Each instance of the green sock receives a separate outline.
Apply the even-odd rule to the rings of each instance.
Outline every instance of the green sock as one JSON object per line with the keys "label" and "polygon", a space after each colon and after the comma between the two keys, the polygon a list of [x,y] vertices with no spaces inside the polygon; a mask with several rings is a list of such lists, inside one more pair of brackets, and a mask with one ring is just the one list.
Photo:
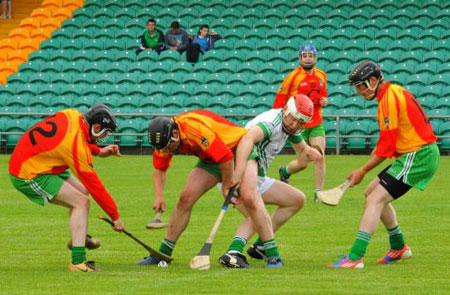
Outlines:
{"label": "green sock", "polygon": [[73,246],[72,249],[72,264],[79,264],[86,260],[86,248],[83,246],[78,246],[80,247]]}
{"label": "green sock", "polygon": [[367,249],[367,247],[371,239],[371,234],[359,230],[355,241],[352,247],[349,255],[349,259],[353,261],[357,261],[361,259],[365,254]]}
{"label": "green sock", "polygon": [[397,226],[391,229],[387,229],[389,236],[389,240],[391,248],[391,249],[396,250],[402,250],[405,244],[404,237],[399,226]]}
{"label": "green sock", "polygon": [[231,245],[229,247],[227,252],[237,253],[235,252],[237,252],[242,254],[245,244],[246,246],[247,240],[244,238],[239,236],[235,236],[232,241]]}
{"label": "green sock", "polygon": [[165,238],[164,238],[160,245],[159,251],[169,256],[172,256],[173,251],[175,247],[176,242],[171,241]]}
{"label": "green sock", "polygon": [[263,242],[264,245],[265,255],[268,257],[272,256],[279,257],[280,255],[277,245],[274,239],[271,239]]}
{"label": "green sock", "polygon": [[263,242],[259,236],[258,238],[254,244],[257,246],[263,246]]}
{"label": "green sock", "polygon": [[288,166],[283,166],[283,168],[281,170],[281,174],[282,174],[284,178],[288,178],[292,175],[288,172]]}

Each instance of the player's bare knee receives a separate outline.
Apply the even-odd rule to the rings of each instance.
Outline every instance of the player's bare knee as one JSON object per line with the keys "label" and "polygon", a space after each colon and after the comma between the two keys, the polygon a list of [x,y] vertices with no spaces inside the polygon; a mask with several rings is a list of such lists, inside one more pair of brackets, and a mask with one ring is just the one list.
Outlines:
{"label": "player's bare knee", "polygon": [[247,194],[240,192],[240,198],[242,203],[247,211],[253,211],[257,210],[258,206],[256,201],[255,198],[256,196],[253,194]]}
{"label": "player's bare knee", "polygon": [[192,208],[195,202],[195,198],[193,197],[193,193],[189,190],[183,190],[181,193],[177,206],[180,209],[184,209],[184,210]]}
{"label": "player's bare knee", "polygon": [[369,193],[365,200],[365,207],[368,208],[366,207],[380,206],[384,206],[384,204],[381,198],[375,194],[371,193]]}
{"label": "player's bare knee", "polygon": [[75,207],[78,207],[87,210],[89,210],[90,206],[90,200],[88,196],[83,194],[79,194],[81,195],[77,197],[77,201],[75,205]]}
{"label": "player's bare knee", "polygon": [[297,210],[299,210],[303,208],[306,203],[306,197],[304,193],[303,192],[299,192],[297,195],[295,203]]}

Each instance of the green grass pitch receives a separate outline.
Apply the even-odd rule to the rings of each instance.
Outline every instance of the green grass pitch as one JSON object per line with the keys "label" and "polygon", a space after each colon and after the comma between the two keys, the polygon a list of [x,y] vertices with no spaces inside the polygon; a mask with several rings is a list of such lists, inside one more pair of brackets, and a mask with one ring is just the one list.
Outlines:
{"label": "green grass pitch", "polygon": [[[174,255],[175,259],[169,268],[141,267],[134,264],[147,255],[145,250],[123,234],[117,234],[95,216],[104,213],[92,199],[89,233],[102,241],[102,248],[88,252],[88,259],[94,260],[104,272],[88,274],[71,273],[66,270],[71,255],[65,246],[69,238],[68,213],[66,209],[49,205],[44,208],[33,204],[11,186],[7,171],[9,155],[0,155],[0,294],[41,294],[245,294],[450,294],[450,236],[448,230],[450,218],[449,185],[450,157],[442,157],[439,170],[425,192],[414,189],[394,203],[399,219],[399,223],[413,252],[413,258],[394,265],[376,265],[376,259],[388,251],[388,236],[381,225],[369,246],[365,261],[365,268],[361,270],[331,270],[326,265],[337,260],[336,251],[347,252],[354,240],[364,203],[363,189],[384,165],[369,174],[359,186],[349,190],[338,207],[330,207],[312,202],[313,176],[311,167],[293,177],[292,183],[304,191],[308,199],[306,207],[301,211],[277,233],[276,238],[286,267],[280,269],[265,269],[263,262],[250,260],[251,268],[246,270],[224,269],[216,260],[227,248],[242,217],[232,208],[227,212],[215,240],[211,254],[212,268],[208,271],[194,271],[189,268],[189,260],[196,255],[205,241],[221,208],[223,199],[216,188],[212,190],[195,205],[188,227],[177,243]],[[151,156],[124,156],[120,158],[96,159],[95,166],[100,178],[115,199],[127,229],[157,249],[166,230],[148,231],[145,226],[154,214],[151,209],[153,198]],[[162,217],[167,222],[188,173],[197,158],[176,156],[168,173],[166,192],[167,212]],[[328,156],[326,187],[331,188],[341,183],[349,173],[367,160],[369,156]],[[272,165],[270,173],[275,177],[279,165],[288,162],[294,156],[279,156]]]}

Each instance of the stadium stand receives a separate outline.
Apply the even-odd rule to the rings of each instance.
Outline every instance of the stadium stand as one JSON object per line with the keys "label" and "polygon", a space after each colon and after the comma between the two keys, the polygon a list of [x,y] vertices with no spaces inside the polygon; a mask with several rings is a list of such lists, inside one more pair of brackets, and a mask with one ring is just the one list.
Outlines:
{"label": "stadium stand", "polygon": [[[376,105],[355,97],[354,90],[347,85],[348,70],[356,63],[370,57],[380,64],[386,79],[403,85],[418,98],[429,115],[442,116],[450,115],[449,99],[450,67],[450,6],[448,1],[436,0],[397,2],[388,0],[355,2],[349,1],[321,0],[313,2],[288,0],[233,1],[168,0],[164,1],[44,0],[41,6],[21,21],[19,27],[11,31],[7,39],[0,40],[0,82],[8,82],[0,86],[0,97],[7,97],[8,102],[2,104],[3,112],[27,106],[34,112],[38,107],[45,112],[62,109],[70,106],[83,108],[94,102],[103,101],[116,110],[117,114],[130,113],[154,115],[160,113],[171,114],[194,108],[207,107],[226,115],[240,115],[231,119],[241,123],[245,122],[245,115],[270,109],[276,91],[285,74],[297,66],[299,44],[313,43],[319,50],[318,66],[328,74],[329,106],[323,110],[324,115],[375,115]],[[208,24],[225,38],[216,42],[216,49],[206,52],[196,64],[186,63],[186,56],[175,51],[164,51],[159,55],[152,51],[142,52],[137,58],[134,53],[149,18],[155,18],[158,27],[166,31],[171,21],[176,20],[189,32],[195,34],[201,24]],[[358,119],[341,118],[339,128],[341,148],[363,149],[372,148],[377,139],[356,136],[375,136],[376,132],[368,117]],[[131,133],[140,133],[145,120],[129,119],[119,129]],[[438,135],[449,135],[448,117],[431,119]],[[134,135],[127,137],[116,136],[116,141],[126,146],[141,145],[140,138]],[[336,120],[330,117],[325,123],[327,135],[336,135]],[[336,138],[327,138],[327,148],[336,148]],[[36,104],[34,96],[44,96],[46,103]],[[14,137],[4,137],[3,144],[13,145]],[[442,139],[442,148],[449,148],[449,139]],[[5,132],[14,128],[0,125]]]}

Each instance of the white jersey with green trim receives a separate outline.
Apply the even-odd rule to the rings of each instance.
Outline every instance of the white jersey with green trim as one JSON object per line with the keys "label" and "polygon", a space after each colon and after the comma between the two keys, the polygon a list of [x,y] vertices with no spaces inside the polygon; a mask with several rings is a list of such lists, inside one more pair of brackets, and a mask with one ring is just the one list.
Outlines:
{"label": "white jersey with green trim", "polygon": [[269,166],[275,157],[283,148],[288,140],[295,144],[299,143],[303,140],[300,131],[293,135],[290,135],[284,132],[282,127],[283,109],[272,109],[257,116],[246,124],[245,128],[250,129],[255,126],[259,126],[262,130],[264,134],[264,139],[260,142],[256,143],[255,146],[257,149],[259,157],[258,163],[264,170],[264,174],[266,174]]}

